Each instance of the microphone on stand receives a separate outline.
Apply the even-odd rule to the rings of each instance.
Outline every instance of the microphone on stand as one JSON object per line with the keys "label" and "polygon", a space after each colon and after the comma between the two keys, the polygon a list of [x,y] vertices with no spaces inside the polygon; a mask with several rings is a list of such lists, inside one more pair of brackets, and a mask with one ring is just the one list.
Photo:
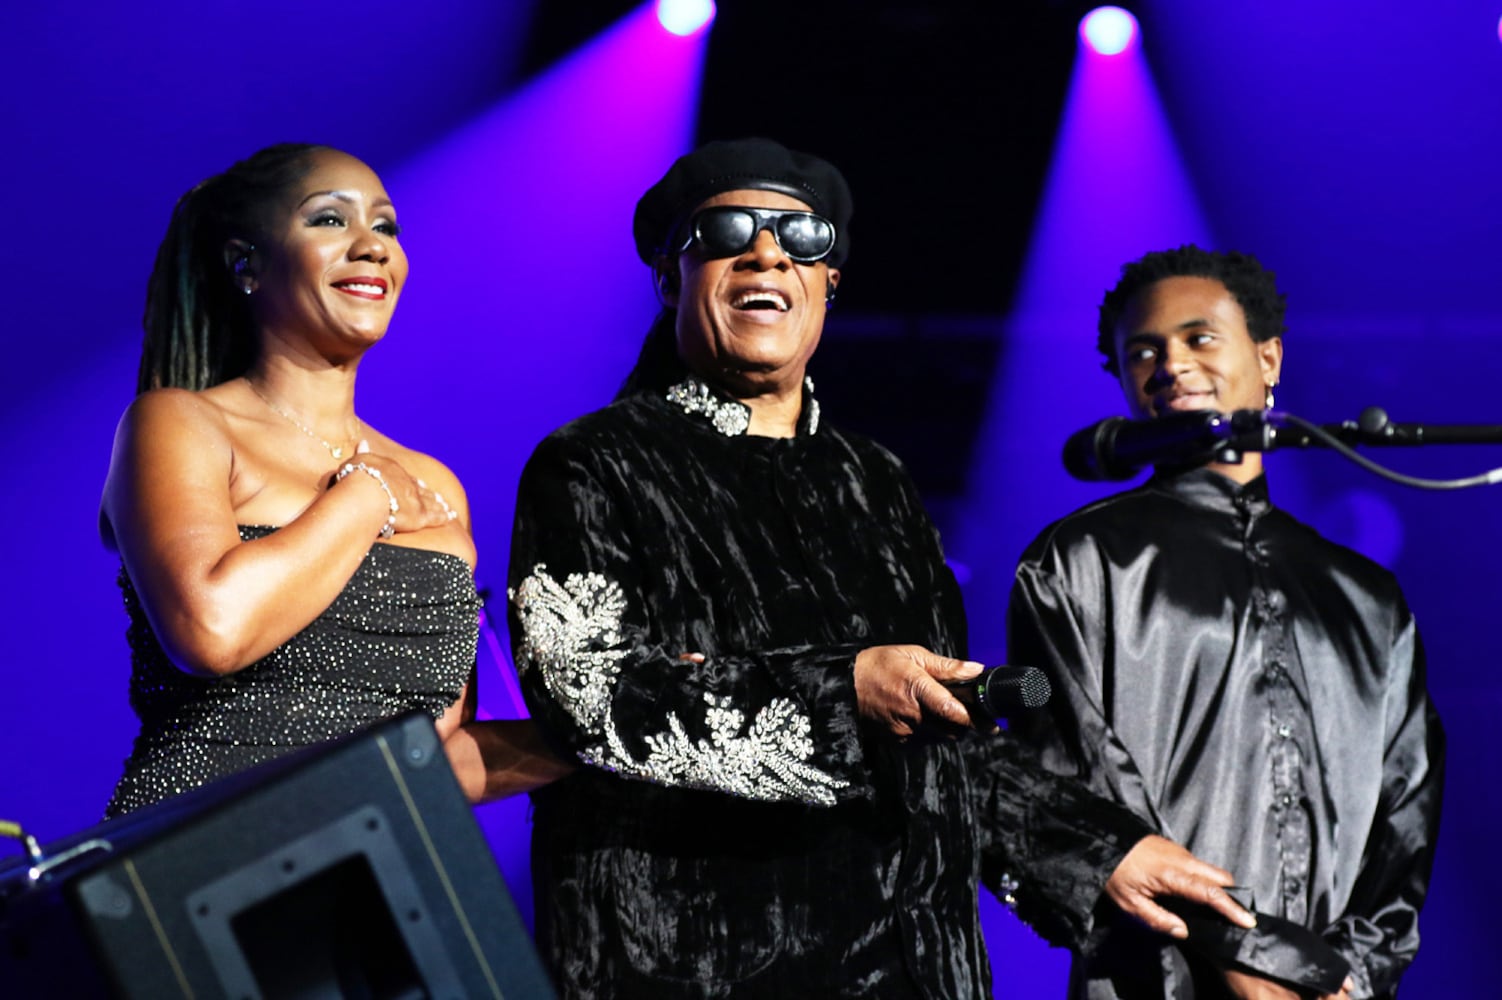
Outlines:
{"label": "microphone on stand", "polygon": [[1367,407],[1356,421],[1318,425],[1286,412],[1246,408],[1225,413],[1209,410],[1172,412],[1156,419],[1137,421],[1119,417],[1106,418],[1073,433],[1064,444],[1062,459],[1067,471],[1077,479],[1089,481],[1129,479],[1147,465],[1190,466],[1212,461],[1236,463],[1244,453],[1319,446],[1334,449],[1364,468],[1391,481],[1418,488],[1447,490],[1502,483],[1502,467],[1467,478],[1443,480],[1423,479],[1394,472],[1354,452],[1357,445],[1410,446],[1437,444],[1502,444],[1502,425],[1441,425],[1391,422],[1380,407]]}
{"label": "microphone on stand", "polygon": [[1209,461],[1224,447],[1232,432],[1231,419],[1226,415],[1209,409],[1166,414],[1154,420],[1137,421],[1112,416],[1073,433],[1064,444],[1063,459],[1066,470],[1075,478],[1088,481],[1129,479],[1146,466],[1156,464],[1186,465]]}

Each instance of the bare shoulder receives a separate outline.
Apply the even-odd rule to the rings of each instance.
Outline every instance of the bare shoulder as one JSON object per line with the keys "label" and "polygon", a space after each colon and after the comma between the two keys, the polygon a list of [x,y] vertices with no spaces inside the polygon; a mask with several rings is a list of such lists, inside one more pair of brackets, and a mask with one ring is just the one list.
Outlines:
{"label": "bare shoulder", "polygon": [[431,486],[452,491],[457,495],[463,495],[462,485],[456,474],[438,459],[428,454],[408,449],[403,449],[403,462],[410,461],[412,469],[424,478]]}
{"label": "bare shoulder", "polygon": [[224,410],[212,396],[212,391],[198,392],[175,388],[149,390],[136,397],[125,410],[117,430],[117,450],[122,438],[139,442],[165,436],[169,443],[181,441],[185,435],[202,443],[203,439],[216,438],[227,441],[228,433]]}
{"label": "bare shoulder", "polygon": [[460,515],[464,523],[468,523],[467,495],[458,476],[444,463],[430,454],[407,447],[395,440],[369,427],[372,433],[369,443],[373,451],[386,454],[395,459],[413,476],[421,479],[430,488],[442,494],[444,498]]}
{"label": "bare shoulder", "polygon": [[181,469],[223,469],[232,461],[233,442],[225,412],[210,390],[201,392],[178,389],[157,389],[141,394],[128,406],[117,427],[105,492],[122,476],[129,478],[171,476]]}
{"label": "bare shoulder", "polygon": [[101,502],[100,529],[106,544],[114,548],[118,531],[146,519],[153,510],[177,510],[190,489],[206,486],[223,493],[234,451],[223,408],[209,394],[179,389],[159,389],[140,394],[128,405],[117,427]]}

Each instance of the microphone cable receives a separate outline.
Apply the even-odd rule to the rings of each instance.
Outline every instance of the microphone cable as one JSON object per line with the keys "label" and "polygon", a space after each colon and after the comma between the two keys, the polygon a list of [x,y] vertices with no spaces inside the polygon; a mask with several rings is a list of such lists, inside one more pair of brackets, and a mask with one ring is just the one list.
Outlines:
{"label": "microphone cable", "polygon": [[1392,482],[1413,488],[1437,491],[1448,491],[1502,483],[1502,466],[1477,475],[1455,479],[1431,479],[1407,475],[1388,468],[1368,458],[1321,426],[1285,412],[1268,413],[1269,420],[1276,425],[1286,425],[1298,429],[1322,445],[1335,451],[1369,472]]}

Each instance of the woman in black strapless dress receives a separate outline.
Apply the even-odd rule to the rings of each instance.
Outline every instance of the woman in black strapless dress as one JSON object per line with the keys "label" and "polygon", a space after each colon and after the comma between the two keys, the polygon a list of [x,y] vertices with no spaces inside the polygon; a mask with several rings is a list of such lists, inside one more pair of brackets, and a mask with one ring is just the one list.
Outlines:
{"label": "woman in black strapless dress", "polygon": [[526,788],[562,771],[541,754],[528,723],[471,723],[479,603],[473,581],[475,554],[464,491],[451,471],[429,455],[406,448],[357,416],[355,374],[366,351],[383,337],[408,275],[395,210],[377,175],[361,161],[329,147],[286,144],[269,147],[194,187],[179,200],[150,278],[138,393],[118,427],[99,519],[103,539],[119,555],[132,654],[131,701],[143,724],[107,812],[116,815],[409,709],[431,713],[466,793],[476,800]]}

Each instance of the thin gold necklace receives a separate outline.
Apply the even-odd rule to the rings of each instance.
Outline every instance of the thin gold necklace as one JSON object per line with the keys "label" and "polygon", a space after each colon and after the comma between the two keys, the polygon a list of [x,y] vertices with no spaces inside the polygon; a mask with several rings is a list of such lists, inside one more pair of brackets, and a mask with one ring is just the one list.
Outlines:
{"label": "thin gold necklace", "polygon": [[[249,377],[245,376],[245,380],[255,394],[273,411],[309,437],[321,444],[336,461],[343,460],[349,453],[343,447],[334,445],[316,433],[286,410],[272,401]],[[358,435],[363,432],[363,425],[356,415],[357,436],[354,440],[358,441]]]}

